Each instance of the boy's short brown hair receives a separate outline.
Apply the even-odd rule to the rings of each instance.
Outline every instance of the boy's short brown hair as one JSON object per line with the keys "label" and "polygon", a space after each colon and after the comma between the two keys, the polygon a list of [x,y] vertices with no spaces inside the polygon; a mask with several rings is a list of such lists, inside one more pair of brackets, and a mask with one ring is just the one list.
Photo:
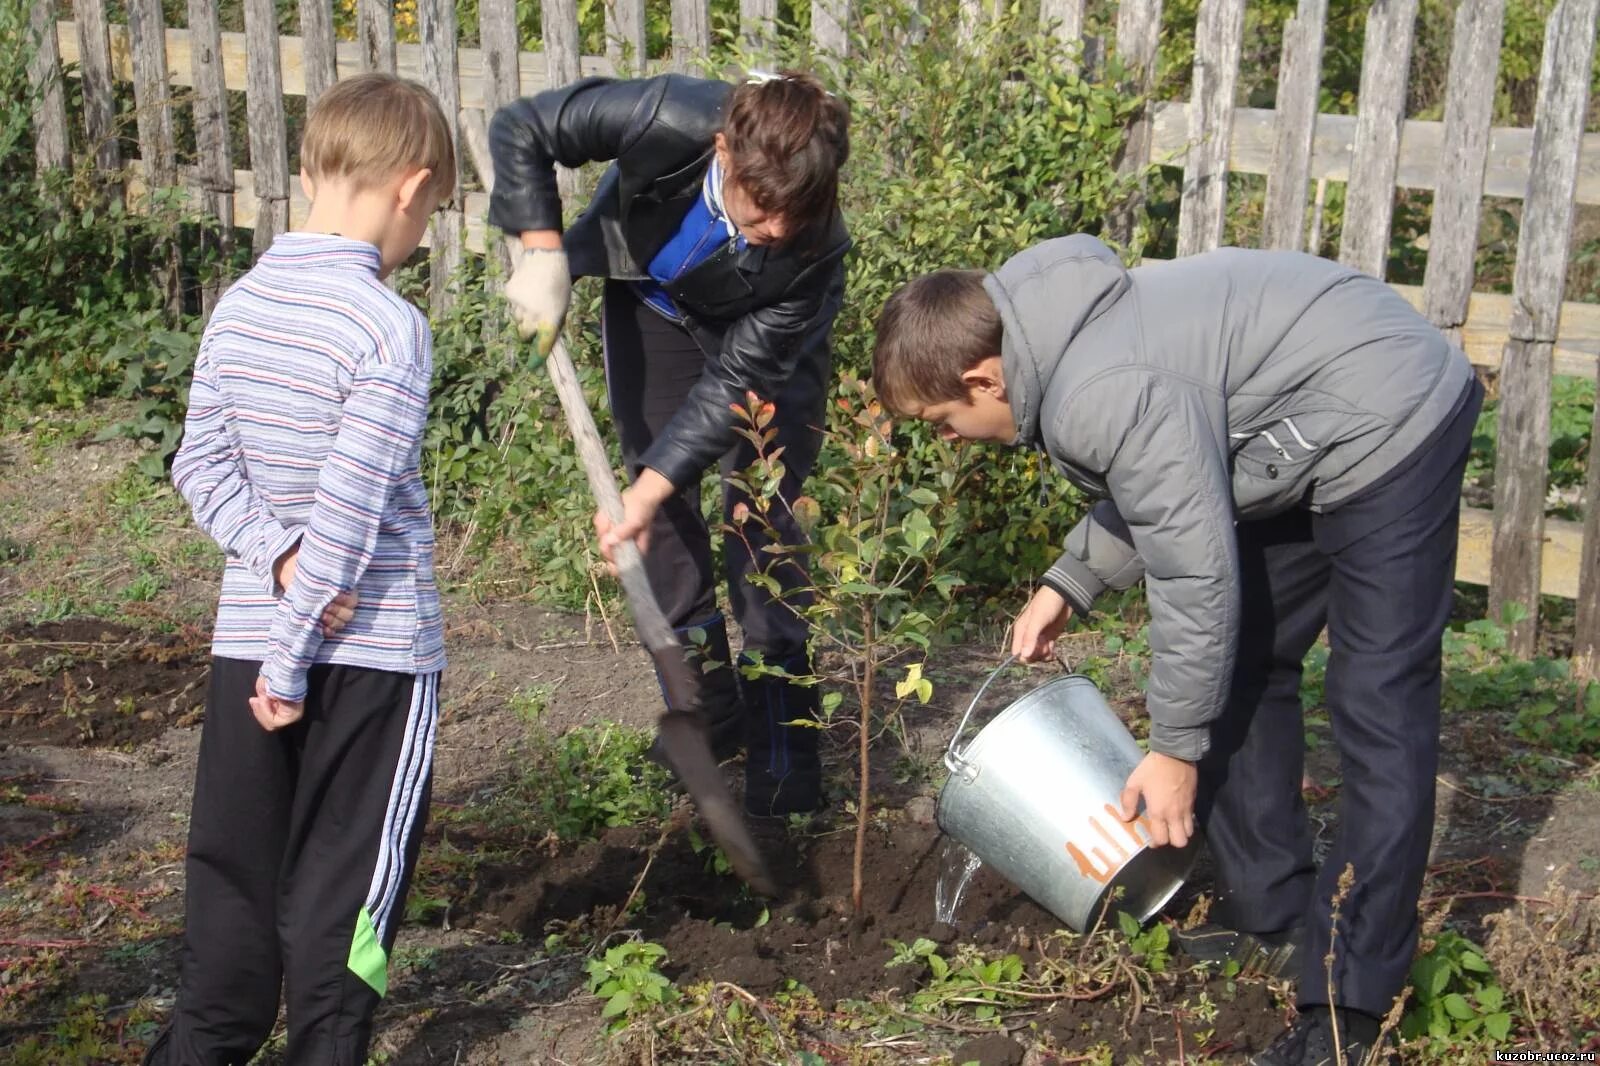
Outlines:
{"label": "boy's short brown hair", "polygon": [[899,289],[886,303],[877,321],[874,351],[873,382],[880,400],[889,410],[906,415],[931,404],[969,399],[969,390],[960,375],[984,359],[1001,353],[1002,325],[998,311],[983,285],[986,272],[979,270],[944,269],[916,278]]}
{"label": "boy's short brown hair", "polygon": [[309,115],[301,145],[301,165],[314,181],[332,178],[350,180],[360,189],[386,182],[404,170],[428,168],[431,172],[425,192],[444,197],[454,188],[456,167],[455,152],[447,120],[435,96],[419,83],[385,73],[369,72],[341,80],[320,96]]}

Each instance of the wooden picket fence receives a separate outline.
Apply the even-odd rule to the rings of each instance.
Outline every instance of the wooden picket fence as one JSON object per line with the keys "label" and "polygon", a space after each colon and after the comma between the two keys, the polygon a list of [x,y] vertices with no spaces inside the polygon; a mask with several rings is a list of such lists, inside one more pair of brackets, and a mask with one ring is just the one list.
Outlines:
{"label": "wooden picket fence", "polygon": [[[1347,183],[1339,260],[1381,277],[1385,269],[1396,188],[1431,189],[1434,199],[1424,286],[1395,286],[1465,348],[1475,365],[1499,375],[1500,419],[1494,511],[1468,509],[1463,518],[1458,576],[1489,587],[1493,612],[1514,601],[1536,608],[1539,592],[1577,599],[1577,668],[1592,675],[1600,653],[1600,507],[1590,506],[1583,524],[1545,519],[1552,373],[1595,377],[1600,347],[1600,305],[1562,302],[1576,204],[1600,204],[1600,135],[1583,132],[1600,0],[1559,0],[1548,20],[1533,128],[1490,127],[1506,0],[1464,0],[1458,5],[1443,121],[1405,119],[1406,83],[1419,0],[1373,0],[1368,17],[1356,116],[1317,113],[1327,0],[1301,0],[1285,31],[1275,110],[1235,107],[1247,0],[1202,0],[1196,32],[1191,100],[1154,103],[1130,127],[1123,166],[1134,170],[1153,162],[1182,169],[1178,254],[1215,248],[1223,239],[1229,172],[1267,175],[1263,246],[1296,249],[1316,247],[1327,183]],[[188,0],[188,27],[164,26],[161,0],[126,0],[127,24],[109,24],[104,0],[71,0],[72,21],[57,21],[57,2],[33,0],[33,24],[45,44],[33,66],[34,80],[49,90],[37,119],[39,167],[68,165],[68,118],[60,81],[63,64],[84,83],[84,130],[103,170],[135,174],[134,185],[187,187],[224,226],[252,229],[257,252],[308,210],[289,172],[284,98],[303,95],[310,103],[338,78],[365,69],[400,71],[435,90],[452,120],[476,121],[516,97],[587,74],[689,69],[711,52],[709,0],[673,0],[670,56],[646,63],[645,0],[606,0],[606,55],[580,56],[577,0],[542,0],[543,53],[520,52],[515,0],[479,0],[479,47],[459,47],[454,0],[417,0],[419,44],[397,44],[392,3],[357,0],[357,40],[336,42],[332,0],[299,0],[300,36],[278,36],[275,0],[243,0],[245,33],[222,33],[211,0]],[[1524,201],[1513,292],[1509,296],[1472,292],[1478,225],[1485,195]],[[435,308],[452,298],[448,283],[466,250],[488,249],[482,194],[464,195],[459,174],[453,202],[430,229]],[[1110,50],[1132,73],[1135,90],[1152,88],[1163,0],[1119,0]],[[853,0],[811,0],[812,48],[833,63],[848,64]],[[1087,0],[1040,0],[1042,24],[1090,57],[1106,53],[1106,41],[1084,39]],[[132,81],[137,111],[139,160],[120,160],[113,128],[113,81]],[[740,0],[740,35],[757,54],[775,39],[777,0]],[[177,92],[192,93],[198,164],[176,166],[170,104]],[[236,169],[226,115],[228,89],[247,93],[250,171]],[[970,34],[991,13],[995,0],[961,0],[962,29]],[[1516,650],[1532,651],[1537,614],[1512,631]],[[1600,463],[1591,463],[1586,500],[1600,499]],[[1133,211],[1111,222],[1125,232]]]}

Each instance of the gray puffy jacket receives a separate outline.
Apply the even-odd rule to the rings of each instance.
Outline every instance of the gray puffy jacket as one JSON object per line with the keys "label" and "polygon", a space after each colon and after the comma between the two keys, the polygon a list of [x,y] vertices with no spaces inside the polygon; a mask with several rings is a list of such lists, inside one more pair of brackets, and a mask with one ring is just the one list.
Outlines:
{"label": "gray puffy jacket", "polygon": [[1151,664],[1147,689],[1152,749],[1193,761],[1209,748],[1209,724],[1222,710],[1231,680],[1239,625],[1235,521],[1268,517],[1298,506],[1327,511],[1371,484],[1422,445],[1454,410],[1473,374],[1466,357],[1383,282],[1332,262],[1300,253],[1228,249],[1128,270],[1100,240],[1080,235],[1048,241],[1013,257],[985,281],[1003,319],[1003,371],[1022,446],[1040,446],[1060,473],[1102,501],[1067,536],[1066,551],[1042,578],[1083,614],[1106,588],[1126,588],[1144,578],[1149,599]]}

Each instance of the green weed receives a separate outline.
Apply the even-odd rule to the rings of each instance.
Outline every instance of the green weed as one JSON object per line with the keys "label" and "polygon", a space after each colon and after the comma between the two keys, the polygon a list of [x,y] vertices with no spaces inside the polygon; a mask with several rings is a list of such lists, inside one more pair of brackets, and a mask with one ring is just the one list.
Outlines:
{"label": "green weed", "polygon": [[609,1020],[612,1030],[624,1028],[630,1018],[673,1002],[680,996],[670,980],[660,973],[659,965],[666,957],[666,949],[655,943],[629,941],[607,949],[603,956],[588,960],[585,965],[589,990],[605,1000],[601,1017]]}

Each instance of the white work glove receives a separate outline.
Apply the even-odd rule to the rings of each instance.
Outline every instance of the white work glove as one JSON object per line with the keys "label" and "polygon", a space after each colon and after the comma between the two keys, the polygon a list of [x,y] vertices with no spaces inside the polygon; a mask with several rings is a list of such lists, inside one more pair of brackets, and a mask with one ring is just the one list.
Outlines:
{"label": "white work glove", "polygon": [[540,357],[548,356],[560,331],[570,302],[571,282],[567,257],[561,249],[524,249],[506,288],[506,293],[519,334],[525,340],[537,337]]}

